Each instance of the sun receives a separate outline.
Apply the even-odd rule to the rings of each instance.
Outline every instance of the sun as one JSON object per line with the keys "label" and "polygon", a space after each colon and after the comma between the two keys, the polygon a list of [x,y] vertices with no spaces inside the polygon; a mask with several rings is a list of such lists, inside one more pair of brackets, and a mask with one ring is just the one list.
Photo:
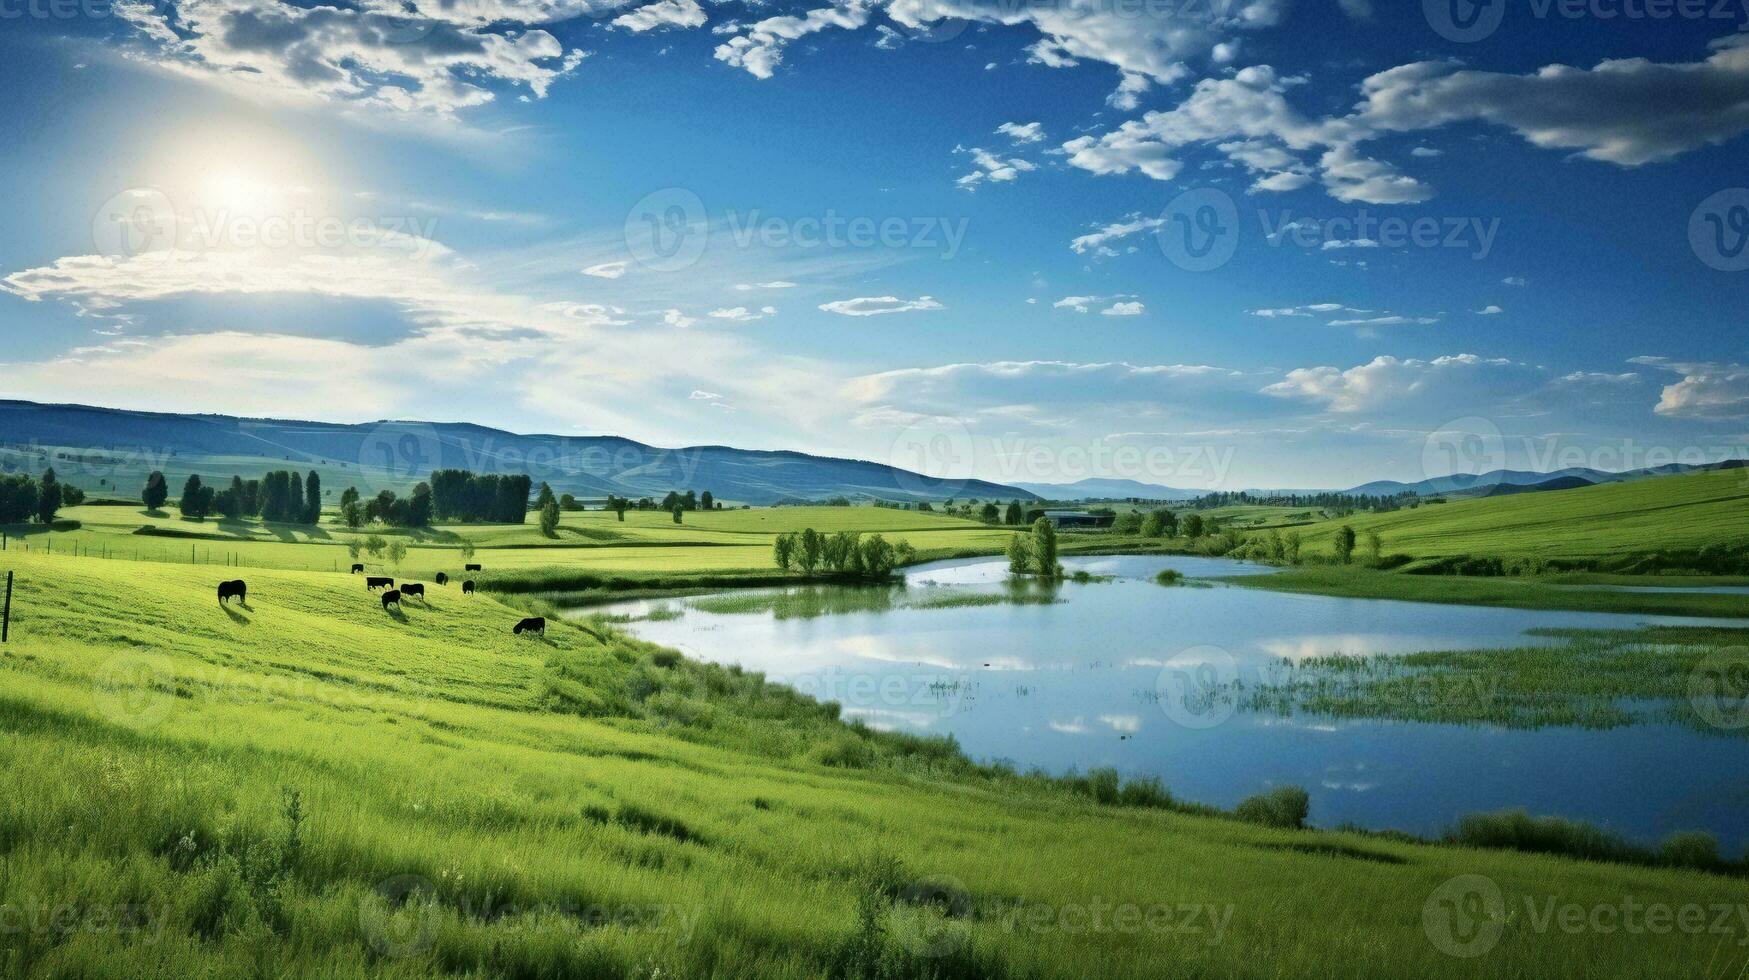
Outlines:
{"label": "sun", "polygon": [[259,175],[242,170],[230,169],[215,172],[206,179],[202,188],[203,205],[241,217],[264,217],[274,213],[278,206],[281,192],[273,183]]}

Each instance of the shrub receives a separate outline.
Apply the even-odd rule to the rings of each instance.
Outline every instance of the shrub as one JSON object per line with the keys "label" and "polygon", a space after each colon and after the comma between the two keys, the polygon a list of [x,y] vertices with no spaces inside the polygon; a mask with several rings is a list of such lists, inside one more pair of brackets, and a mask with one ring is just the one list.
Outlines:
{"label": "shrub", "polygon": [[1706,832],[1680,832],[1670,835],[1659,848],[1659,862],[1674,866],[1701,869],[1712,869],[1720,864],[1717,838]]}
{"label": "shrub", "polygon": [[1289,829],[1303,829],[1309,810],[1309,795],[1303,788],[1295,786],[1283,786],[1262,794],[1255,795],[1241,802],[1234,812],[1238,819],[1267,826]]}
{"label": "shrub", "polygon": [[1468,846],[1501,848],[1532,853],[1554,854],[1593,860],[1631,860],[1635,850],[1624,838],[1588,824],[1555,817],[1532,817],[1522,810],[1510,810],[1492,813],[1473,814],[1461,818],[1455,830],[1447,835],[1447,840]]}

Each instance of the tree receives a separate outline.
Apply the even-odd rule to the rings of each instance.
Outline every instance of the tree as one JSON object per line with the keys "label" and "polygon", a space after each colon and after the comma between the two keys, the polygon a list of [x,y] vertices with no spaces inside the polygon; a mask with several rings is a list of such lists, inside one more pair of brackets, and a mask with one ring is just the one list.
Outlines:
{"label": "tree", "polygon": [[310,470],[306,478],[304,500],[304,512],[301,518],[303,524],[314,526],[320,523],[322,508],[322,492],[319,474],[314,470]]}
{"label": "tree", "polygon": [[36,480],[27,474],[21,474],[0,478],[0,524],[16,524],[28,521],[36,511],[38,492]]}
{"label": "tree", "polygon": [[182,516],[192,518],[203,518],[207,512],[206,488],[203,487],[200,477],[196,474],[191,474],[185,483],[179,502],[179,510]]}
{"label": "tree", "polygon": [[1300,554],[1302,539],[1299,531],[1290,531],[1284,538],[1283,557],[1288,564],[1296,566],[1300,564]]}
{"label": "tree", "polygon": [[824,541],[821,535],[812,528],[805,528],[800,536],[797,559],[799,565],[805,574],[811,575],[820,563],[823,551]]}
{"label": "tree", "polygon": [[168,498],[168,488],[163,472],[153,471],[148,477],[142,492],[142,502],[148,510],[158,510],[164,506]]}
{"label": "tree", "polygon": [[1375,564],[1381,560],[1382,544],[1382,536],[1375,530],[1369,530],[1366,535],[1367,546],[1370,557]]}
{"label": "tree", "polygon": [[994,524],[998,523],[1001,517],[1001,509],[993,502],[988,502],[983,505],[980,512],[980,516],[983,522],[987,524]]}
{"label": "tree", "polygon": [[671,511],[673,523],[678,524],[682,524],[682,516],[683,508],[677,505]]}
{"label": "tree", "polygon": [[584,506],[580,503],[574,495],[567,493],[560,496],[559,501],[560,510],[567,512],[579,512],[585,510]]}
{"label": "tree", "polygon": [[66,507],[76,507],[82,505],[86,498],[85,491],[70,484],[62,483],[61,487],[62,491],[62,504]]}
{"label": "tree", "polygon": [[1017,533],[1010,537],[1006,549],[1006,553],[1009,564],[1009,571],[1014,574],[1024,574],[1030,569],[1031,555],[1025,540],[1021,534]]}
{"label": "tree", "polygon": [[609,505],[615,511],[618,522],[624,522],[626,512],[630,503],[628,499],[623,497],[614,498],[610,496]]}
{"label": "tree", "polygon": [[715,507],[713,494],[708,489],[701,494],[699,500],[701,508],[705,510],[711,510]]}
{"label": "tree", "polygon": [[1006,509],[1004,523],[1009,525],[1018,526],[1024,523],[1024,513],[1020,501],[1016,499],[1010,502]]}
{"label": "tree", "polygon": [[1355,532],[1350,525],[1342,525],[1335,536],[1334,546],[1336,555],[1340,563],[1347,564],[1351,562],[1356,540]]}
{"label": "tree", "polygon": [[890,576],[894,567],[896,558],[893,546],[877,533],[862,541],[856,546],[858,554],[861,574],[871,579],[884,579]]}
{"label": "tree", "polygon": [[373,534],[367,537],[364,542],[364,550],[373,557],[381,555],[387,546],[386,540],[379,535]]}
{"label": "tree", "polygon": [[364,508],[360,501],[360,494],[356,487],[350,487],[342,493],[340,500],[340,514],[342,522],[349,528],[356,530],[367,522]]}
{"label": "tree", "polygon": [[240,477],[234,475],[231,485],[215,497],[214,509],[227,520],[238,520],[243,514],[245,498],[245,487]]}
{"label": "tree", "polygon": [[288,471],[283,474],[287,495],[285,505],[277,520],[286,523],[303,523],[306,512],[306,506],[304,498],[304,485],[296,473]]}
{"label": "tree", "polygon": [[387,544],[387,559],[390,564],[398,568],[406,558],[407,552],[407,544],[403,541],[397,540]]}
{"label": "tree", "polygon": [[465,539],[460,546],[459,550],[464,562],[472,560],[475,555],[475,546],[472,540]]}
{"label": "tree", "polygon": [[1032,555],[1035,567],[1040,575],[1047,577],[1055,577],[1058,572],[1058,554],[1055,527],[1047,517],[1040,517],[1034,522],[1032,530]]}
{"label": "tree", "polygon": [[35,515],[42,524],[51,525],[63,501],[61,486],[58,481],[55,472],[52,467],[45,470],[39,485],[39,493]]}
{"label": "tree", "polygon": [[535,503],[535,509],[539,511],[543,510],[549,502],[557,504],[557,499],[553,491],[547,482],[543,481],[540,486]]}
{"label": "tree", "polygon": [[1205,522],[1201,515],[1192,513],[1186,516],[1179,525],[1184,537],[1194,539],[1203,536]]}
{"label": "tree", "polygon": [[405,527],[424,528],[431,526],[434,512],[434,502],[432,489],[428,483],[422,482],[415,486],[410,497],[406,501],[406,505],[402,518]]}
{"label": "tree", "polygon": [[774,559],[777,565],[781,570],[788,571],[791,567],[796,552],[796,539],[793,533],[786,532],[778,534],[774,542]]}
{"label": "tree", "polygon": [[557,500],[548,492],[539,512],[539,524],[542,535],[549,538],[556,538],[560,519],[560,508]]}

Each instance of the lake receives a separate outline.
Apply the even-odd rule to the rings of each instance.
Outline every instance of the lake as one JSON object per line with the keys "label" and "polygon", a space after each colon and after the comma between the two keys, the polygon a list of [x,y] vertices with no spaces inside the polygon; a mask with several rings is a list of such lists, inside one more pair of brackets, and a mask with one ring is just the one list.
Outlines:
{"label": "lake", "polygon": [[1223,585],[1161,587],[1152,578],[1167,567],[1192,578],[1269,573],[1269,569],[1231,560],[1177,556],[1065,558],[1065,569],[1108,579],[1052,586],[1011,583],[1001,559],[946,562],[909,569],[903,590],[810,587],[617,605],[585,611],[643,617],[625,628],[696,659],[740,666],[842,706],[844,715],[880,728],[955,736],[969,757],[1058,773],[1111,765],[1127,776],[1157,775],[1178,798],[1227,807],[1276,785],[1296,784],[1310,791],[1312,823],[1327,827],[1345,823],[1437,835],[1463,813],[1515,807],[1590,821],[1644,842],[1687,828],[1713,830],[1727,855],[1741,853],[1749,831],[1749,742],[1662,722],[1605,730],[1570,728],[1521,729],[1251,713],[1193,695],[1211,684],[1254,681],[1283,658],[1519,646],[1558,641],[1525,635],[1532,628],[1626,628],[1647,623],[1717,622],[1652,616],[1514,609],[1295,595]]}

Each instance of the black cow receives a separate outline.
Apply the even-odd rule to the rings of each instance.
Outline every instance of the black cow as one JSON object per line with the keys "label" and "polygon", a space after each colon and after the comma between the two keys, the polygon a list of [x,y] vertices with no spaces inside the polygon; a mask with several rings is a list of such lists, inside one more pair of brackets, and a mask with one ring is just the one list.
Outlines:
{"label": "black cow", "polygon": [[471,580],[467,580],[462,583],[462,593],[465,595],[470,595],[475,593],[475,583]]}
{"label": "black cow", "polygon": [[354,563],[351,567],[351,574],[358,574],[364,572],[365,566],[360,563]]}
{"label": "black cow", "polygon": [[449,583],[449,578],[446,573],[440,572],[435,575],[435,582],[440,586],[445,586]]}
{"label": "black cow", "polygon": [[399,591],[405,596],[416,596],[423,602],[425,599],[425,588],[423,584],[405,584],[401,586]]}
{"label": "black cow", "polygon": [[233,597],[246,605],[247,599],[247,587],[244,580],[233,580],[219,583],[217,591],[218,599],[222,604]]}
{"label": "black cow", "polygon": [[546,621],[544,617],[530,617],[522,620],[513,628],[513,632],[518,635],[528,632],[538,633],[544,636]]}
{"label": "black cow", "polygon": [[479,564],[466,564],[464,567],[464,571],[471,572],[475,572],[482,571],[482,566]]}
{"label": "black cow", "polygon": [[378,588],[393,588],[395,583],[392,577],[385,577],[367,576],[367,591],[372,591]]}
{"label": "black cow", "polygon": [[401,592],[394,589],[390,589],[383,594],[381,600],[385,612],[391,604],[399,608],[401,597]]}

